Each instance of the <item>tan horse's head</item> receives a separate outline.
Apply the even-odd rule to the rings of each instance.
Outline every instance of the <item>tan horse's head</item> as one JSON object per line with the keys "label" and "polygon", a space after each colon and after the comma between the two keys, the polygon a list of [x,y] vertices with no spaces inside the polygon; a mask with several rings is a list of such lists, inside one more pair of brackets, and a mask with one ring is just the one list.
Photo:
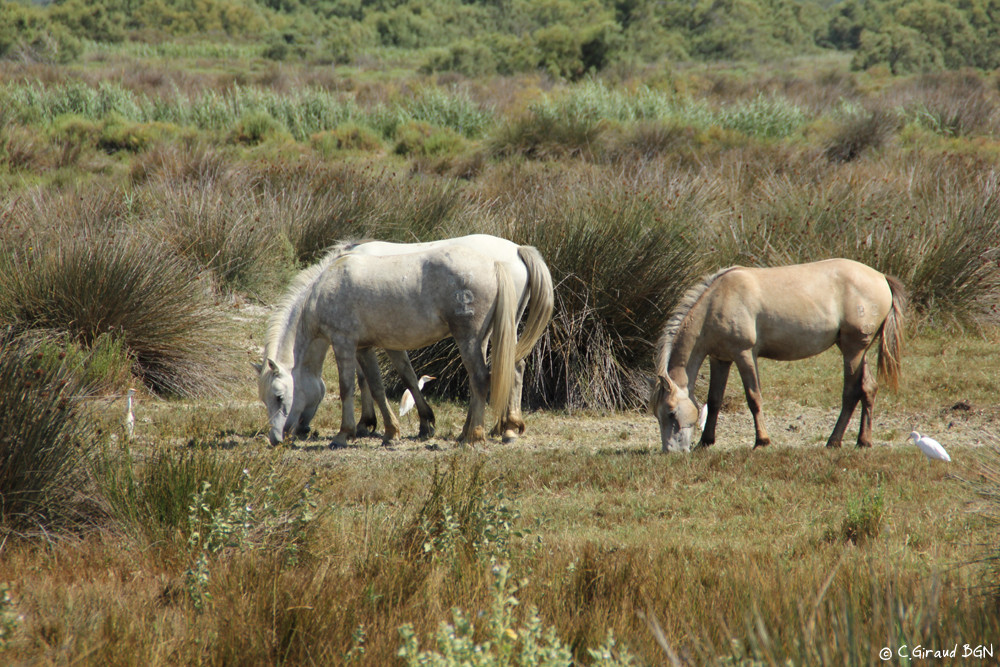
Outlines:
{"label": "tan horse's head", "polygon": [[293,420],[289,419],[292,409],[294,393],[294,382],[292,373],[268,357],[262,365],[253,365],[259,372],[258,383],[258,395],[266,408],[270,425],[268,438],[272,446],[276,445],[282,442],[288,426],[292,426],[297,419]]}
{"label": "tan horse's head", "polygon": [[689,452],[695,425],[698,423],[699,412],[697,407],[690,397],[687,389],[679,387],[668,375],[659,375],[653,386],[648,409],[657,419],[660,427],[662,452],[677,451]]}

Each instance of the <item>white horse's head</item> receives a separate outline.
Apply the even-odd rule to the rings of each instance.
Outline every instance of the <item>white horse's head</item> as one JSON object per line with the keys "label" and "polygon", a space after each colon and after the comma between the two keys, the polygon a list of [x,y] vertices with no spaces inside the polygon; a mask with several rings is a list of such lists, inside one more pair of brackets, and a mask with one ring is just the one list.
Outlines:
{"label": "white horse's head", "polygon": [[270,427],[268,437],[272,446],[281,443],[285,434],[298,420],[298,416],[293,414],[294,382],[293,374],[268,357],[262,365],[253,365],[259,372],[258,383],[258,394],[267,411]]}
{"label": "white horse's head", "polygon": [[666,375],[661,375],[656,380],[650,397],[649,410],[657,419],[660,427],[662,452],[681,451],[686,452],[690,451],[693,432],[699,418],[699,410],[690,397],[688,390],[680,387]]}

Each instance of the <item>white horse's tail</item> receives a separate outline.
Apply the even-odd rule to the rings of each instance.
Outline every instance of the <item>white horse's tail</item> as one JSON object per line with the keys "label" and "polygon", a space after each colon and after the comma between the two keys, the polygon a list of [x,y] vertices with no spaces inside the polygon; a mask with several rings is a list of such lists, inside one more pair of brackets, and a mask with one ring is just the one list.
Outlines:
{"label": "white horse's tail", "polygon": [[490,376],[490,395],[489,402],[494,412],[498,417],[508,412],[512,388],[514,384],[517,336],[516,323],[518,300],[513,281],[506,267],[501,262],[495,262],[495,267],[498,289],[492,325]]}
{"label": "white horse's tail", "polygon": [[529,353],[551,319],[554,308],[554,288],[549,270],[537,248],[530,246],[519,246],[518,255],[526,268],[528,275],[529,302],[525,318],[525,326],[516,348],[516,360],[520,361]]}

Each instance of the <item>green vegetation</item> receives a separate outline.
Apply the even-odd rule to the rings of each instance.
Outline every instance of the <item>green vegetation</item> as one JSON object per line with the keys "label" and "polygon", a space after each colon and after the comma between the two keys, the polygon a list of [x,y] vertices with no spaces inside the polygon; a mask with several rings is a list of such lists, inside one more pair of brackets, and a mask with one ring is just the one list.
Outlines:
{"label": "green vegetation", "polygon": [[[57,0],[42,8],[7,0],[0,6],[0,57],[58,62],[76,59],[87,49],[113,47],[137,55],[234,57],[250,53],[274,61],[306,60],[352,64],[366,57],[405,53],[426,72],[456,72],[470,77],[540,70],[554,77],[573,80],[622,64],[693,60],[770,60],[834,49],[854,52],[853,67],[887,66],[895,73],[929,72],[966,66],[993,70],[1000,62],[1000,33],[997,29],[997,3],[993,0],[965,0],[956,4],[930,0],[847,0],[835,3],[798,0],[685,1],[681,0],[476,0],[402,0],[359,3],[355,0],[208,0],[196,3],[154,0]],[[212,44],[192,45],[190,39],[212,36]]]}
{"label": "green vegetation", "polygon": [[[440,664],[471,655],[484,664],[870,664],[887,643],[942,647],[997,638],[996,441],[1000,307],[1000,89],[989,65],[992,3],[868,2],[620,2],[390,0],[371,2],[75,1],[0,6],[0,419],[0,664]],[[269,450],[248,361],[259,361],[267,314],[292,276],[342,239],[430,240],[474,232],[494,234],[539,247],[556,280],[556,316],[530,358],[526,379],[527,434],[515,444],[455,450],[465,410],[464,375],[448,342],[413,354],[419,372],[430,372],[438,435],[382,448],[364,438],[335,453],[325,447],[339,417],[332,391],[312,423],[320,436]],[[720,415],[719,445],[686,457],[660,456],[655,421],[641,413],[656,340],[679,296],[699,275],[731,264],[782,264],[834,256],[855,258],[901,278],[911,294],[902,388],[878,397],[874,449],[825,451],[821,446],[839,408],[842,370],[836,350],[798,363],[760,361],[772,447],[751,452],[751,423],[735,376]],[[915,426],[942,439],[954,463],[927,462],[904,438]],[[121,425],[129,386],[138,387],[133,437]]]}

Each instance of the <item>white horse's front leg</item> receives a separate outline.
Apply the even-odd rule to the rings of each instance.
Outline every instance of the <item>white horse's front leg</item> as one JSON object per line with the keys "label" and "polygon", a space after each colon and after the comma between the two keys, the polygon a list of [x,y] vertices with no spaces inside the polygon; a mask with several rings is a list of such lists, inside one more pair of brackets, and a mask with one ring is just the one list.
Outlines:
{"label": "white horse's front leg", "polygon": [[352,345],[341,345],[333,344],[338,371],[338,379],[342,409],[342,417],[340,429],[330,444],[331,448],[345,447],[348,439],[354,437],[356,433],[356,423],[354,415],[354,385],[356,370],[356,348]]}

